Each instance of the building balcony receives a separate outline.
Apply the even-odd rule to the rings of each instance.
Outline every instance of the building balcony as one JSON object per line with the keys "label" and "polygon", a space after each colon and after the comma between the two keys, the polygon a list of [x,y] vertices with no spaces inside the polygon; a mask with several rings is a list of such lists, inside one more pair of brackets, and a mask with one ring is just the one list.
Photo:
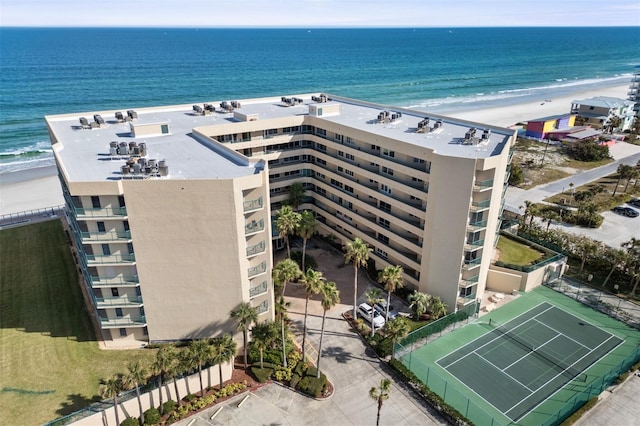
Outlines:
{"label": "building balcony", "polygon": [[464,271],[471,270],[480,266],[481,264],[481,258],[475,258],[477,259],[468,260],[464,260],[462,268]]}
{"label": "building balcony", "polygon": [[105,277],[91,276],[90,279],[91,286],[94,288],[123,287],[135,287],[139,285],[139,280],[137,276],[126,276],[121,275],[113,277]]}
{"label": "building balcony", "polygon": [[85,254],[87,265],[96,265],[119,264],[131,264],[135,263],[135,256],[132,252],[131,254],[123,254],[101,255],[95,255]]}
{"label": "building balcony", "polygon": [[254,287],[250,288],[249,292],[250,298],[252,298],[258,296],[267,292],[268,290],[268,283],[266,280]]}
{"label": "building balcony", "polygon": [[253,200],[245,200],[243,204],[243,209],[245,213],[261,209],[263,208],[263,199],[264,198],[260,197]]}
{"label": "building balcony", "polygon": [[479,275],[476,275],[471,277],[462,279],[460,280],[459,287],[460,289],[467,288],[472,286],[477,285],[479,279]]}
{"label": "building balcony", "polygon": [[143,315],[139,317],[125,317],[111,318],[101,317],[99,318],[102,329],[119,328],[142,327],[147,325],[146,319]]}
{"label": "building balcony", "polygon": [[122,297],[99,298],[95,297],[95,304],[98,309],[110,308],[123,307],[131,307],[142,306],[142,296],[120,296]]}
{"label": "building balcony", "polygon": [[257,311],[258,315],[262,314],[268,311],[268,303],[266,300],[259,305],[255,307],[256,311]]}
{"label": "building balcony", "polygon": [[485,179],[487,180],[480,181],[476,181],[474,184],[473,190],[476,191],[480,192],[492,189],[494,181],[493,179]]}
{"label": "building balcony", "polygon": [[122,231],[96,232],[80,232],[80,236],[83,243],[100,242],[126,242],[131,240],[131,235],[130,231],[120,230]]}
{"label": "building balcony", "polygon": [[490,208],[490,201],[492,200],[483,200],[485,201],[473,202],[472,201],[471,206],[470,210],[474,212],[477,212],[487,210]]}
{"label": "building balcony", "polygon": [[255,245],[246,248],[246,256],[248,257],[263,253],[266,249],[266,245],[264,241],[261,242]]}
{"label": "building balcony", "polygon": [[458,307],[466,306],[467,305],[473,303],[475,303],[476,299],[476,293],[474,293],[464,296],[458,297],[456,303]]}
{"label": "building balcony", "polygon": [[249,235],[264,231],[265,227],[264,222],[264,220],[261,220],[257,221],[253,221],[249,223],[245,224],[245,235]]}
{"label": "building balcony", "polygon": [[467,225],[467,230],[472,232],[479,231],[487,228],[487,222],[485,219],[484,221],[480,221],[472,222]]}
{"label": "building balcony", "polygon": [[126,207],[110,208],[83,208],[71,207],[72,213],[79,219],[106,218],[115,218],[122,219],[127,216]]}
{"label": "building balcony", "polygon": [[251,278],[258,275],[265,273],[267,269],[267,264],[266,262],[262,262],[261,264],[254,267],[252,267],[248,268],[248,277]]}
{"label": "building balcony", "polygon": [[467,251],[474,251],[483,248],[484,244],[484,239],[479,239],[481,240],[477,240],[465,243],[464,249]]}

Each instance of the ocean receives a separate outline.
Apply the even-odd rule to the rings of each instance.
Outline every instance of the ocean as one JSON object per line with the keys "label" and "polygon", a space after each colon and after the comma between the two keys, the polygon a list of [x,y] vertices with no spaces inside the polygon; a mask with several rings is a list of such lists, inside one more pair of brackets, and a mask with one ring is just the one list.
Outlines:
{"label": "ocean", "polygon": [[110,28],[106,29],[0,28],[0,173],[53,164],[44,115],[112,109],[126,110],[147,106],[286,95],[321,91],[396,106],[418,108],[438,113],[523,102],[601,85],[626,84],[640,60],[640,27],[611,28],[436,28],[360,29],[212,29]]}

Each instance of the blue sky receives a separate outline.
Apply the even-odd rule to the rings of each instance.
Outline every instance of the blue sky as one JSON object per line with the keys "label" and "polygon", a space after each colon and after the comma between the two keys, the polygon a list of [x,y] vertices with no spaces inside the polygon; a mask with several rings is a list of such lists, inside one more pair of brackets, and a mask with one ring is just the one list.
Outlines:
{"label": "blue sky", "polygon": [[80,27],[113,26],[196,27],[300,27],[306,28],[329,27],[452,27],[515,26],[640,26],[640,0],[383,0],[89,0],[2,0],[0,7],[0,26],[75,26]]}

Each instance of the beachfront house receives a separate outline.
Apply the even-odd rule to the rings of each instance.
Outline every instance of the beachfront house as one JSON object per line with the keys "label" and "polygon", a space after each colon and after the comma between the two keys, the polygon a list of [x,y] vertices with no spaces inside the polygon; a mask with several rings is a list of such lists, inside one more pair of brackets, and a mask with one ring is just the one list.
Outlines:
{"label": "beachfront house", "polygon": [[114,111],[69,114],[46,117],[68,211],[68,218],[87,292],[108,346],[209,337],[236,329],[228,313],[245,301],[260,311],[259,321],[273,319],[272,251],[281,246],[281,239],[272,229],[273,213],[286,203],[292,183],[301,183],[307,192],[298,209],[314,211],[321,235],[330,235],[343,244],[358,237],[368,243],[376,270],[391,265],[402,265],[405,286],[441,297],[451,312],[482,298],[501,220],[516,130],[329,95],[317,94],[144,108],[124,114]]}
{"label": "beachfront house", "polygon": [[563,114],[561,115],[556,115],[530,120],[527,123],[525,136],[528,137],[542,139],[546,139],[549,134],[553,132],[569,129],[573,127],[575,122],[575,114]]}
{"label": "beachfront house", "polygon": [[630,129],[633,123],[635,114],[634,107],[635,103],[631,101],[619,98],[602,96],[598,96],[589,99],[577,100],[572,101],[571,110],[570,112],[577,115],[582,123],[607,130],[612,130],[625,131]]}

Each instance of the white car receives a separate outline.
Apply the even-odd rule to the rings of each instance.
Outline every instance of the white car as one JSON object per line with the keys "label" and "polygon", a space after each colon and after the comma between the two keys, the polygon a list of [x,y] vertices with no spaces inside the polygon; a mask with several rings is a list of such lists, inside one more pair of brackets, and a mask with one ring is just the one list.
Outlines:
{"label": "white car", "polygon": [[385,324],[385,318],[377,310],[373,309],[368,303],[363,303],[358,306],[358,314],[364,318],[369,324],[373,324],[374,329],[382,328]]}

